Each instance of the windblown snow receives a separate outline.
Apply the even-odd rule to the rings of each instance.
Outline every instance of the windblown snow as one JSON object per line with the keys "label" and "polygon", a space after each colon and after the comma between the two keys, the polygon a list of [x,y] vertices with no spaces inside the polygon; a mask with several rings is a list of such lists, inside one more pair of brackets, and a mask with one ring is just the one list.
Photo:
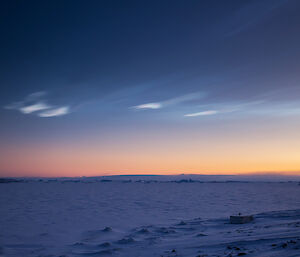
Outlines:
{"label": "windblown snow", "polygon": [[[121,256],[135,257],[165,256],[273,256],[300,256],[300,187],[298,182],[225,181],[204,179],[203,180],[153,177],[140,177],[119,177],[68,179],[39,179],[0,184],[0,256]],[[254,221],[246,224],[229,224],[229,216],[240,213],[247,215],[254,214]]]}

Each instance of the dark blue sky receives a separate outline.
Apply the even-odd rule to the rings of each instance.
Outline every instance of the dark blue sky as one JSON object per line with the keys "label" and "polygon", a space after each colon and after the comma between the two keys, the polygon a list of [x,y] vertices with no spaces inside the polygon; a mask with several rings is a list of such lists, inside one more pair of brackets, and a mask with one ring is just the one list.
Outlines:
{"label": "dark blue sky", "polygon": [[[163,98],[196,91],[207,91],[233,98],[247,96],[278,88],[282,88],[282,84],[276,85],[273,80],[285,77],[292,79],[297,76],[299,53],[298,47],[300,42],[299,29],[300,22],[299,13],[300,5],[298,1],[271,0],[267,1],[235,1],[150,1],[1,1],[1,86],[3,103],[17,100],[33,92],[42,91],[50,91],[63,101],[79,102],[102,97],[117,90],[137,87],[142,84],[150,84],[153,95]],[[261,85],[266,80],[271,82]]]}
{"label": "dark blue sky", "polygon": [[0,70],[1,104],[0,117],[1,121],[0,138],[6,147],[11,144],[18,146],[34,142],[42,143],[57,142],[62,139],[72,141],[111,131],[125,136],[131,133],[149,129],[149,133],[164,135],[169,128],[178,127],[178,136],[182,127],[197,131],[201,128],[211,129],[206,120],[216,116],[217,127],[224,125],[224,119],[234,120],[241,124],[246,121],[252,124],[262,117],[280,123],[280,117],[285,116],[297,121],[300,111],[299,99],[300,95],[300,32],[300,2],[296,0],[169,1],[15,1],[1,1],[0,16]]}

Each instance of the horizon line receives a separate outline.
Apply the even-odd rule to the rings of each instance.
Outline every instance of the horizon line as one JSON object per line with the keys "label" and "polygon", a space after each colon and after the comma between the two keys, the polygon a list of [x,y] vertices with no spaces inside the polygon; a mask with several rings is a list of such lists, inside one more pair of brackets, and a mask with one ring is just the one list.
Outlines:
{"label": "horizon line", "polygon": [[0,178],[84,178],[103,177],[124,176],[185,176],[183,175],[188,176],[194,175],[201,176],[293,176],[300,177],[300,171],[296,171],[292,172],[251,172],[245,173],[227,174],[223,174],[217,173],[213,174],[197,173],[186,173],[164,174],[153,174],[149,173],[141,174],[114,174],[94,175],[87,176],[83,175],[79,176],[30,176],[4,176],[0,175]]}

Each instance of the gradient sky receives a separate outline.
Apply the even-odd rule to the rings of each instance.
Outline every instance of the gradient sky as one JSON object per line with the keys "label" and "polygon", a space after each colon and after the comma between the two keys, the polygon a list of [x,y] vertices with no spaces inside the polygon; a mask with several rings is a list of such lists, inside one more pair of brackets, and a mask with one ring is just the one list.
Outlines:
{"label": "gradient sky", "polygon": [[18,1],[1,1],[0,12],[0,104],[0,176],[89,176],[113,174],[175,174],[179,173],[228,174],[275,171],[300,174],[300,0],[231,0],[183,1],[167,0],[135,1],[78,1],[72,0]]}

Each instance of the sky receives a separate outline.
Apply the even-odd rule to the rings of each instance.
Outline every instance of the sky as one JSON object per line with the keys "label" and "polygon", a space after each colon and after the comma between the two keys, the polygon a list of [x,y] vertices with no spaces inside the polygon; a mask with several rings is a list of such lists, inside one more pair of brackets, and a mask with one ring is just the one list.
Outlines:
{"label": "sky", "polygon": [[221,0],[187,1],[165,0],[137,1],[89,1],[65,0],[25,1],[3,0],[0,9],[0,176],[89,176],[119,174],[177,174],[184,173],[207,174],[239,174],[257,172],[276,172],[300,175],[300,32],[300,0]]}

